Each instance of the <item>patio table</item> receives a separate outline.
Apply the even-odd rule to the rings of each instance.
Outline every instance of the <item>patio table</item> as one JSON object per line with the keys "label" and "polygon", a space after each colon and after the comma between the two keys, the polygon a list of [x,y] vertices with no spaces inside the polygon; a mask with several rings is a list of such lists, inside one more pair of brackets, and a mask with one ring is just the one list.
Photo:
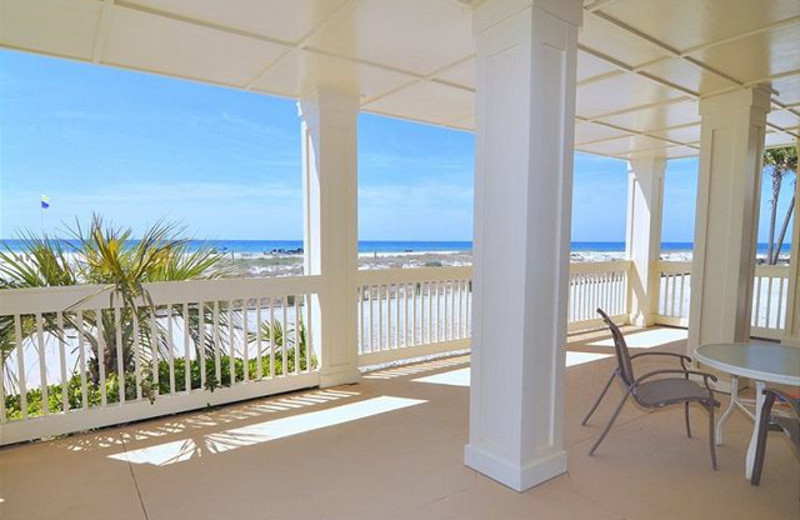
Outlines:
{"label": "patio table", "polygon": [[[724,424],[729,418],[734,408],[738,407],[754,420],[754,427],[747,452],[745,463],[745,475],[748,480],[752,474],[759,423],[764,399],[763,391],[767,383],[800,386],[800,348],[791,347],[763,342],[753,342],[743,343],[711,344],[699,347],[696,352],[696,358],[700,363],[731,375],[731,398],[728,406],[716,425],[715,436],[717,445],[721,445]],[[756,382],[755,414],[749,411],[739,397],[738,388],[739,377],[747,377]]]}

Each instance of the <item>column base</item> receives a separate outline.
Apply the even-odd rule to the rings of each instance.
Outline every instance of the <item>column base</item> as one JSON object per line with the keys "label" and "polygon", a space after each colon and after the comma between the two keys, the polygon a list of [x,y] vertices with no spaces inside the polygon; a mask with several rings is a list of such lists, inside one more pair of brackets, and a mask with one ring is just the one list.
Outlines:
{"label": "column base", "polygon": [[785,336],[781,341],[781,345],[785,346],[796,347],[796,348],[800,347],[800,337],[792,336]]}
{"label": "column base", "polygon": [[341,371],[326,373],[320,373],[320,379],[319,388],[326,388],[343,385],[359,383],[361,378],[361,372],[356,368],[350,369]]}
{"label": "column base", "polygon": [[655,326],[655,316],[648,314],[634,313],[629,316],[629,324],[633,326],[645,328]]}
{"label": "column base", "polygon": [[468,443],[465,447],[465,464],[490,478],[517,491],[522,492],[566,472],[567,462],[566,452],[562,449],[543,454],[537,460],[523,467],[512,464],[481,448]]}

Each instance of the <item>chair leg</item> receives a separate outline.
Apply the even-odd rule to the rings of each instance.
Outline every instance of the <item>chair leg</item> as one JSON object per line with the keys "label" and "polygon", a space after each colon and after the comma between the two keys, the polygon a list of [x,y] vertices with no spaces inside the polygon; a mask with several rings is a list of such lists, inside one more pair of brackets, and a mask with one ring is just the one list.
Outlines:
{"label": "chair leg", "polygon": [[596,450],[601,443],[604,439],[610,430],[617,417],[630,394],[630,390],[628,390],[623,397],[610,419],[604,430],[598,439],[594,444],[590,450],[589,455],[593,455]]}
{"label": "chair leg", "polygon": [[609,389],[613,381],[617,374],[616,369],[612,374],[596,401],[583,420],[581,424],[585,426],[590,418],[596,410],[602,400]]}
{"label": "chair leg", "polygon": [[765,392],[765,400],[762,409],[761,422],[760,420],[756,447],[756,451],[751,478],[751,485],[758,486],[760,482],[765,456],[766,443],[767,439],[769,418],[776,395],[769,392]]}
{"label": "chair leg", "polygon": [[714,405],[708,405],[707,409],[709,413],[709,442],[712,465],[713,470],[717,471],[716,445],[715,438],[715,430],[714,409]]}
{"label": "chair leg", "polygon": [[690,420],[689,405],[689,401],[685,402],[685,422],[687,437],[690,438],[692,437],[691,431]]}

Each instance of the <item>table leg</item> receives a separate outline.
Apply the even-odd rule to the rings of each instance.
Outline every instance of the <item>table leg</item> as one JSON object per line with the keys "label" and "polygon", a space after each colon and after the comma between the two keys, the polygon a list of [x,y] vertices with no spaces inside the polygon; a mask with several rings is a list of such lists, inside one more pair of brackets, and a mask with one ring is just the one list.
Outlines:
{"label": "table leg", "polygon": [[765,399],[763,392],[765,388],[765,383],[762,381],[756,381],[756,402],[755,419],[753,431],[747,452],[746,458],[745,475],[748,480],[751,478],[755,459],[757,441],[762,409]]}
{"label": "table leg", "polygon": [[739,387],[738,376],[732,375],[730,382],[731,386],[730,401],[726,409],[719,419],[715,429],[715,433],[716,445],[721,446],[723,442],[723,427],[730,417],[733,410],[737,405],[738,401],[738,395]]}

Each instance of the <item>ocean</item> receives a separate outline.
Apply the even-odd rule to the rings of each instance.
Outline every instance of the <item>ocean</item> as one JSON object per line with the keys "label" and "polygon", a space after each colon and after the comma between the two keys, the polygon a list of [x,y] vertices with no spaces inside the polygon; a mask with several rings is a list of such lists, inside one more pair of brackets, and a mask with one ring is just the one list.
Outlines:
{"label": "ocean", "polygon": [[[467,252],[472,250],[473,245],[471,241],[359,241],[359,253],[447,252]],[[245,254],[259,254],[277,252],[296,252],[303,248],[303,240],[211,240],[205,241],[193,240],[189,243],[194,247],[198,247],[202,244],[208,244],[219,252]],[[594,242],[588,241],[576,241],[571,243],[571,251],[576,252],[625,252],[625,242],[601,241]],[[692,242],[662,242],[662,252],[688,252],[692,250],[693,246]],[[14,239],[0,240],[4,247],[18,252],[21,248],[21,241]],[[765,254],[767,250],[767,244],[758,244],[757,254]],[[790,244],[783,244],[782,253],[790,253]]]}

